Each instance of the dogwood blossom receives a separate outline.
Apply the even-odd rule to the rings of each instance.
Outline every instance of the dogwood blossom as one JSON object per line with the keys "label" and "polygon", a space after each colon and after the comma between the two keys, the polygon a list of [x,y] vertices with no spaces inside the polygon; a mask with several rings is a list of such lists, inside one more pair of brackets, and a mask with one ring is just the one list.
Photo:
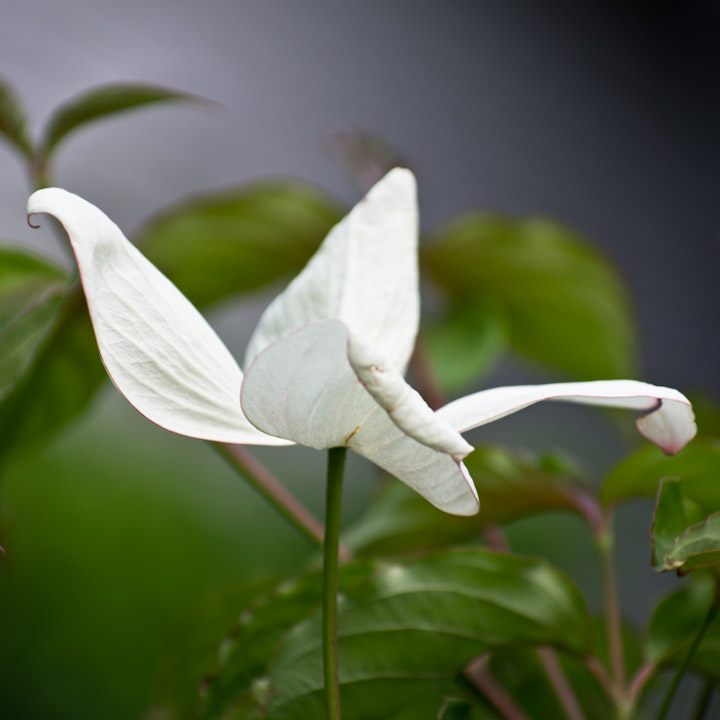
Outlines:
{"label": "dogwood blossom", "polygon": [[180,291],[125,238],[117,226],[95,206],[63,189],[49,188],[36,191],[29,199],[28,214],[49,213],[63,224],[71,240],[102,359],[115,385],[141,413],[156,424],[179,434],[220,442],[263,445],[300,444],[320,449],[345,445],[400,479],[442,510],[461,515],[475,514],[479,507],[477,492],[462,459],[473,450],[460,433],[546,399],[628,408],[643,412],[637,423],[643,435],[671,454],[681,449],[696,433],[690,402],[676,390],[628,380],[496,388],[463,397],[434,412],[403,378],[419,327],[418,226],[415,179],[408,169],[391,170],[331,232],[303,270],[267,308],[248,343],[243,372],[208,323]]}

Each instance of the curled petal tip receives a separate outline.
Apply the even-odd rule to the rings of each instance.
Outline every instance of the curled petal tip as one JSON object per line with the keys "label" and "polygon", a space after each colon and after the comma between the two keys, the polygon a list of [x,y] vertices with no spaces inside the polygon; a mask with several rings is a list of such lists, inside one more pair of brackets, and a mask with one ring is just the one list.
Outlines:
{"label": "curled petal tip", "polygon": [[657,405],[637,419],[636,424],[642,435],[655,444],[668,455],[674,455],[681,451],[695,436],[697,431],[694,415],[691,404],[678,392],[679,399],[658,399]]}

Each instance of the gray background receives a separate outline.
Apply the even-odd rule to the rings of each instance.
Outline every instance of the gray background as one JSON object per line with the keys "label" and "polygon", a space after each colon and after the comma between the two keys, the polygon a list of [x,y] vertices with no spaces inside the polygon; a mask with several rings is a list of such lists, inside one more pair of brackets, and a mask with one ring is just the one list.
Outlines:
{"label": "gray background", "polygon": [[[156,208],[190,192],[266,175],[289,175],[315,182],[349,201],[358,193],[328,151],[328,134],[341,128],[377,129],[413,160],[420,176],[422,217],[426,229],[463,210],[478,208],[547,214],[578,227],[611,252],[634,291],[643,339],[646,379],[663,384],[720,391],[716,334],[720,311],[716,292],[720,150],[718,89],[720,4],[708,2],[663,3],[643,13],[631,3],[413,1],[373,2],[231,0],[189,1],[31,0],[4,4],[0,25],[0,71],[19,88],[36,128],[54,105],[90,85],[115,80],[139,80],[168,85],[216,100],[225,109],[213,112],[176,108],[155,109],[108,121],[73,136],[59,153],[56,181],[97,203],[128,231]],[[4,237],[41,245],[24,224],[25,186],[17,160],[4,147],[0,149],[0,214]]]}

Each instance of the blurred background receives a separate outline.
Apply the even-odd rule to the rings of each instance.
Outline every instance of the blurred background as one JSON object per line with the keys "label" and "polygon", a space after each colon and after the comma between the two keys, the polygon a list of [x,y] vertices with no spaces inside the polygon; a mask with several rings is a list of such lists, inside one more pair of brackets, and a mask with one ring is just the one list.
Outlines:
{"label": "blurred background", "polygon": [[[354,180],[330,150],[337,131],[373,130],[407,158],[419,177],[422,228],[431,230],[458,213],[476,209],[549,216],[578,229],[612,257],[633,294],[641,341],[643,380],[688,390],[720,394],[717,293],[720,166],[720,45],[720,5],[697,1],[663,3],[648,11],[633,3],[606,3],[395,0],[391,2],[138,0],[29,0],[4,7],[0,19],[0,74],[18,90],[36,131],[57,104],[94,84],[138,80],[194,93],[218,103],[217,109],[164,105],[91,125],[68,140],[56,158],[55,182],[98,205],[129,233],[154,211],[193,193],[269,176],[298,178],[322,187],[348,205],[360,197]],[[197,679],[208,667],[193,666],[197,656],[213,660],[218,640],[259,583],[301,565],[312,551],[203,444],[172,436],[145,422],[107,384],[87,413],[41,451],[17,457],[0,478],[0,542],[8,551],[0,569],[0,706],[9,718],[138,718],[167,695],[192,700]],[[624,445],[605,421],[579,408],[538,408],[485,429],[476,439],[526,447],[566,449],[584,458],[601,475]],[[577,577],[597,607],[598,593],[592,549],[572,519],[555,516],[516,527],[511,538],[519,551],[543,552]],[[640,503],[619,515],[621,539],[638,551],[623,555],[620,594],[630,619],[640,623],[654,594],[669,584],[651,573],[647,560],[648,505]],[[4,241],[25,244],[65,262],[49,229],[31,233],[24,220],[28,186],[22,166],[7,146],[0,144],[0,235]],[[322,454],[296,449],[260,455],[315,511],[322,511]],[[219,307],[211,319],[237,357],[274,289],[243,303]],[[344,505],[348,523],[361,512],[374,488],[364,463],[353,460]],[[490,385],[545,379],[539,369],[510,357],[488,380]],[[562,541],[564,532],[578,532],[577,543]]]}

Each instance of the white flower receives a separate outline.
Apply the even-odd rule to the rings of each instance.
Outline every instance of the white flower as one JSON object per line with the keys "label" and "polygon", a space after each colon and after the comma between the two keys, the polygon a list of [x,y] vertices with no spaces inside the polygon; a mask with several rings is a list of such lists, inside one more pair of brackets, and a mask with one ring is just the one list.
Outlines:
{"label": "white flower", "polygon": [[265,445],[303,444],[317,449],[346,446],[393,474],[444,511],[471,516],[480,508],[474,485],[461,460],[473,449],[459,434],[545,399],[630,408],[644,412],[637,422],[642,434],[668,452],[678,452],[695,434],[693,413],[687,398],[675,390],[629,380],[498,388],[469,395],[433,412],[403,378],[414,344],[419,322],[417,248],[418,228],[415,179],[408,170],[394,169],[333,229],[306,267],[268,307],[248,343],[244,375],[230,353],[193,305],[135,248],[100,210],[77,196],[57,188],[40,189],[29,198],[28,214],[50,213],[64,225],[74,249],[101,355],[114,384],[140,412],[156,424],[179,434],[220,442]]}

